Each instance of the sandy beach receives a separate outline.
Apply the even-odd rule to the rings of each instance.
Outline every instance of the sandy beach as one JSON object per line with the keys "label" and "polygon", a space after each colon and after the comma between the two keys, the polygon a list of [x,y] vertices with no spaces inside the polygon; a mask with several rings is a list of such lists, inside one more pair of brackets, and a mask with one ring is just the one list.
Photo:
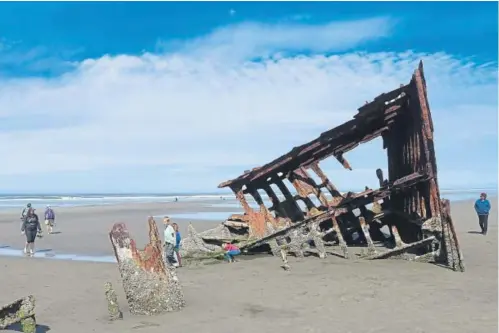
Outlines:
{"label": "sandy beach", "polygon": [[[196,201],[194,202],[135,203],[100,206],[86,206],[62,208],[55,208],[57,216],[56,221],[57,225],[55,231],[60,233],[46,237],[37,244],[38,249],[49,249],[61,253],[80,253],[90,255],[109,255],[113,254],[109,241],[108,233],[115,222],[125,222],[136,241],[145,243],[147,239],[147,222],[148,216],[158,216],[157,222],[161,223],[161,215],[174,215],[178,213],[213,212],[223,212],[229,209],[212,207],[209,201]],[[22,246],[24,239],[20,232],[20,213],[23,209],[0,211],[0,245],[15,247]],[[175,219],[180,227],[180,231],[184,234],[189,223],[193,224],[196,230],[202,231],[211,228],[222,221],[195,219],[197,220]],[[43,218],[44,207],[35,207],[38,215]],[[228,217],[229,213],[220,215]]]}
{"label": "sandy beach", "polygon": [[[1,275],[0,305],[30,294],[35,295],[38,332],[172,332],[237,333],[254,332],[345,332],[415,332],[464,332],[497,332],[498,316],[497,310],[498,284],[497,209],[494,204],[497,200],[491,199],[493,209],[489,221],[489,233],[486,237],[476,233],[479,229],[472,202],[452,202],[452,212],[465,259],[466,273],[457,273],[434,265],[393,260],[368,261],[362,260],[347,260],[330,255],[325,259],[312,258],[302,259],[290,258],[291,271],[287,272],[280,268],[280,260],[272,257],[241,261],[232,265],[224,264],[182,268],[177,271],[183,287],[187,305],[181,312],[151,317],[132,316],[128,313],[117,265],[110,263],[93,263],[32,258],[0,257]],[[58,234],[46,236],[36,244],[38,250],[50,250],[60,253],[76,253],[98,255],[112,255],[108,234],[113,222],[125,222],[136,240],[144,244],[147,237],[146,221],[148,215],[174,214],[199,209],[200,202],[183,203],[135,204],[57,209]],[[0,212],[0,246],[22,247],[24,239],[19,230],[19,210]],[[124,320],[109,323],[103,285],[107,281],[112,282],[118,294],[120,304],[124,312]],[[197,230],[211,228],[217,221],[191,220]],[[190,220],[176,220],[184,231]],[[203,208],[204,211],[224,211],[220,208]]]}

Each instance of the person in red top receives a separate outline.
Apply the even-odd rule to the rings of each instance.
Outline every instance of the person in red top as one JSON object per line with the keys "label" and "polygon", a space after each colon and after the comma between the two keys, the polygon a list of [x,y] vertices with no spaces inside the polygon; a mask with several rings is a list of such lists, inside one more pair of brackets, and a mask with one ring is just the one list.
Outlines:
{"label": "person in red top", "polygon": [[240,255],[241,252],[239,248],[236,246],[230,243],[225,243],[221,245],[225,252],[224,258],[230,263],[231,263],[235,262],[234,257],[238,255]]}

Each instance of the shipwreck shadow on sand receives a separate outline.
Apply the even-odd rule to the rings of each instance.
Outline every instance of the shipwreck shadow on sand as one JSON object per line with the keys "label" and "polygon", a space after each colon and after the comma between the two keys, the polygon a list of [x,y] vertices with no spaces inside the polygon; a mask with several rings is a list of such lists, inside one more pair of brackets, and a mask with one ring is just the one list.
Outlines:
{"label": "shipwreck shadow on sand", "polygon": [[[50,326],[37,324],[36,327],[35,333],[43,333],[51,331],[51,328],[49,327]],[[19,332],[23,332],[22,328],[20,323],[16,323],[7,327],[8,330]]]}

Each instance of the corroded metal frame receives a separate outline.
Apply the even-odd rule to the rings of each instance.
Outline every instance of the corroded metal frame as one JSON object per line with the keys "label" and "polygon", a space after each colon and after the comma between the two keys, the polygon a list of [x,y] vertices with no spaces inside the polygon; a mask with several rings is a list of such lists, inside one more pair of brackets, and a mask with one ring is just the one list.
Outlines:
{"label": "corroded metal frame", "polygon": [[[250,235],[256,239],[255,244],[274,236],[271,230],[282,230],[284,225],[291,229],[315,219],[319,215],[330,221],[341,241],[354,223],[364,236],[368,245],[372,243],[370,230],[374,223],[374,218],[367,216],[366,205],[383,201],[381,205],[384,212],[381,223],[389,225],[393,237],[397,242],[396,249],[421,247],[430,249],[429,243],[439,249],[437,257],[456,270],[463,270],[462,257],[449,213],[444,213],[438,186],[437,167],[433,137],[433,124],[430,112],[422,61],[408,84],[378,96],[373,101],[362,106],[352,120],[323,133],[315,140],[294,148],[286,154],[263,166],[255,168],[234,179],[221,183],[218,188],[229,187],[234,193],[244,209],[243,221],[250,227]],[[381,136],[388,161],[388,178],[384,179],[382,169],[376,171],[380,187],[375,190],[366,188],[365,192],[342,195],[320,167],[319,162],[329,157],[334,157],[347,169],[353,169],[345,157],[346,153],[361,144],[372,140]],[[439,227],[423,233],[423,222],[432,219],[438,219]],[[272,206],[267,208],[258,190],[263,190],[271,200]],[[254,210],[246,201],[249,194],[257,203],[260,209]],[[318,185],[311,176],[312,171],[322,182]],[[352,211],[359,208],[362,216],[355,216]],[[292,189],[286,185],[285,181],[292,183]],[[282,194],[277,194],[273,187],[278,189]]]}

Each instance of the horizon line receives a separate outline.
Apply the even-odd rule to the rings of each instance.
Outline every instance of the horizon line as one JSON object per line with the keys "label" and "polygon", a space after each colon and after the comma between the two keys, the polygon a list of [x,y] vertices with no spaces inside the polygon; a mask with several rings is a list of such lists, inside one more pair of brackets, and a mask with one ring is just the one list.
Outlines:
{"label": "horizon line", "polygon": [[[172,196],[191,195],[218,195],[227,194],[227,192],[232,193],[229,189],[226,191],[220,191],[216,192],[204,191],[180,192],[154,192],[156,191],[148,192],[144,191],[132,192],[0,192],[0,196],[29,196],[48,196],[46,195],[55,196],[69,196],[92,195],[113,195],[124,196],[131,195],[135,196],[140,195]],[[493,190],[497,191],[499,187],[484,187],[462,188],[441,188],[440,191],[480,191]],[[355,190],[345,190],[341,192],[359,192]]]}

